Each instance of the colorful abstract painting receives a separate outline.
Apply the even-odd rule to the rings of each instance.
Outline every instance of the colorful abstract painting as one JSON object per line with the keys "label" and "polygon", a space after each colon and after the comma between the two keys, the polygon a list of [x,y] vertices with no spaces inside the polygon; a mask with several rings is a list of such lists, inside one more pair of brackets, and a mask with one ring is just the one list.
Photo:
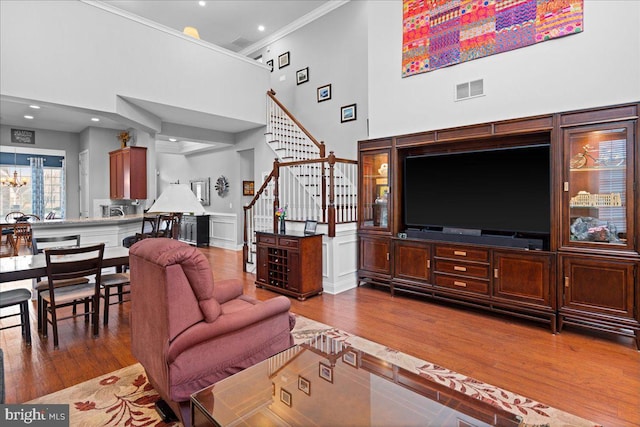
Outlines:
{"label": "colorful abstract painting", "polygon": [[403,0],[403,45],[402,76],[406,77],[471,60],[527,46],[563,36],[579,33],[583,31],[583,0]]}

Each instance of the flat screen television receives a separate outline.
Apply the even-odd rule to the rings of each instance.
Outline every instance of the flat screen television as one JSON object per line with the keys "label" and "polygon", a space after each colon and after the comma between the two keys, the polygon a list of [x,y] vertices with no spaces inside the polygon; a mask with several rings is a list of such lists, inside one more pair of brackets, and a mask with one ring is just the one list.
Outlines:
{"label": "flat screen television", "polygon": [[550,234],[550,148],[548,144],[454,153],[440,153],[406,157],[404,161],[404,191],[403,208],[404,222],[407,227],[425,230],[460,229],[477,231],[483,234],[546,235]]}

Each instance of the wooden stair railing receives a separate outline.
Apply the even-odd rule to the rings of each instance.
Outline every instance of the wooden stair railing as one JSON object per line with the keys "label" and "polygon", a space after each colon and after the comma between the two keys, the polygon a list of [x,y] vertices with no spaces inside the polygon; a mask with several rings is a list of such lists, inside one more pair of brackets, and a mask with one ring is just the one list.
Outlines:
{"label": "wooden stair railing", "polygon": [[256,231],[278,232],[278,219],[275,214],[276,210],[282,206],[287,206],[287,222],[303,222],[310,219],[327,224],[329,237],[335,237],[337,223],[355,222],[357,218],[357,161],[337,158],[332,151],[325,157],[325,145],[312,136],[308,131],[275,97],[275,91],[268,91],[267,128],[268,142],[278,157],[274,161],[272,169],[249,204],[244,207],[243,252],[243,270],[246,271],[247,263],[253,263]]}
{"label": "wooden stair railing", "polygon": [[[317,140],[289,111],[275,96],[276,92],[272,89],[267,92],[267,96],[278,106],[280,110],[287,119],[293,122],[302,133],[318,148],[319,152],[318,157],[323,159],[325,156],[325,147],[324,142]],[[267,115],[272,114],[276,111],[268,108]],[[267,123],[271,123],[272,117],[267,117]]]}

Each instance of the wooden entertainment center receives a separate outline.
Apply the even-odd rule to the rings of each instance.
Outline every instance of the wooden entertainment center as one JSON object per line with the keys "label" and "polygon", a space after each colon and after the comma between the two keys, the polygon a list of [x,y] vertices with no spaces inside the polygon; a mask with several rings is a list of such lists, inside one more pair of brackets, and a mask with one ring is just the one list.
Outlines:
{"label": "wooden entertainment center", "polygon": [[[640,174],[638,141],[640,102],[585,110],[565,112],[363,141],[359,141],[359,164],[358,219],[359,251],[358,284],[367,283],[388,288],[392,294],[401,292],[512,315],[549,324],[552,333],[560,332],[565,324],[633,337],[640,349],[640,245],[637,226],[640,222],[639,182]],[[550,154],[550,229],[542,247],[527,244],[538,240],[517,239],[517,245],[502,236],[470,237],[407,227],[403,186],[405,160],[411,156],[473,152],[490,149],[526,147],[537,144],[549,145]]]}

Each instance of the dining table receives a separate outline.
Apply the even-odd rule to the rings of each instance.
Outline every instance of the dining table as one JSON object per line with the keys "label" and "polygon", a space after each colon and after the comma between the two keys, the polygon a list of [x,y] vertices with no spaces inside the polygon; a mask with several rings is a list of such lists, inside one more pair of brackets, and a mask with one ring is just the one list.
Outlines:
{"label": "dining table", "polygon": [[[47,276],[46,260],[44,252],[33,255],[22,255],[0,258],[0,283],[43,277]],[[122,267],[129,265],[129,249],[122,246],[114,246],[110,247],[105,247],[102,265],[103,268],[114,267],[119,271]]]}

